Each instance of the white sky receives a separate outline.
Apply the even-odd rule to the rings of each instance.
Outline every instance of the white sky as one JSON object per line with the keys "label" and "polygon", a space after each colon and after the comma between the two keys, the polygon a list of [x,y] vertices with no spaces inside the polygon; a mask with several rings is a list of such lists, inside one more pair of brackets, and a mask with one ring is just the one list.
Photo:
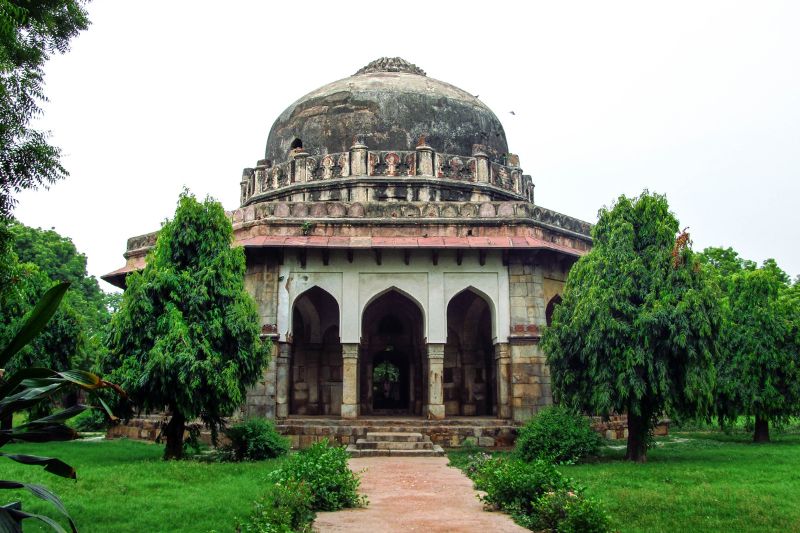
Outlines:
{"label": "white sky", "polygon": [[240,171],[262,158],[270,125],[290,103],[319,86],[347,76],[379,56],[401,56],[436,77],[478,95],[504,123],[511,151],[520,155],[522,168],[535,179],[537,204],[594,223],[598,209],[621,194],[636,195],[645,188],[666,194],[683,227],[689,225],[696,250],[711,245],[733,246],[742,256],[759,261],[772,256],[792,277],[800,273],[800,2],[411,2],[238,2],[97,0],[88,6],[93,25],[74,41],[71,52],[53,58],[46,68],[47,105],[40,126],[51,131],[71,176],[46,191],[24,192],[14,214],[27,225],[56,228],[88,256],[89,273],[98,276],[122,266],[126,238],[160,228],[160,222],[173,214],[179,192],[185,184],[200,197],[210,194],[230,210],[238,206]]}

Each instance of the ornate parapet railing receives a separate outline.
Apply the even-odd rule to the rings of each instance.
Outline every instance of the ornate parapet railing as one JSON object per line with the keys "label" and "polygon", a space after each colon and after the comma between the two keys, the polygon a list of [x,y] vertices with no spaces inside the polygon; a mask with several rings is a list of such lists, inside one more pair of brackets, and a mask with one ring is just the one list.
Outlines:
{"label": "ornate parapet railing", "polygon": [[229,217],[234,225],[246,224],[278,219],[288,221],[295,220],[304,222],[313,220],[330,219],[333,224],[338,220],[352,224],[360,220],[372,224],[385,220],[394,224],[400,224],[406,221],[413,223],[425,221],[430,223],[447,224],[455,222],[462,224],[472,221],[483,223],[494,221],[505,224],[521,221],[526,221],[590,240],[592,224],[524,201],[478,202],[344,202],[335,201],[313,202],[291,202],[277,201],[255,203],[228,213]]}
{"label": "ornate parapet railing", "polygon": [[437,153],[421,139],[415,150],[380,151],[370,151],[358,135],[353,145],[348,152],[312,156],[301,148],[292,150],[287,161],[276,164],[268,160],[261,160],[255,168],[245,168],[242,175],[240,203],[244,205],[255,196],[280,190],[291,185],[318,182],[343,178],[372,177],[400,178],[405,177],[438,178],[479,185],[490,185],[505,191],[521,199],[533,202],[534,186],[531,177],[522,173],[518,157],[508,153],[502,162],[491,161],[482,145],[475,145],[471,156]]}

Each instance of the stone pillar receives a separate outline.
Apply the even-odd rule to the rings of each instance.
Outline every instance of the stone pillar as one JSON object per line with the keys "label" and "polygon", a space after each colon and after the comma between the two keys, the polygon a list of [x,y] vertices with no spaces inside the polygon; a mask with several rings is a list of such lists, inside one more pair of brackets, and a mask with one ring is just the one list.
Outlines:
{"label": "stone pillar", "polygon": [[290,183],[304,183],[309,181],[309,174],[307,160],[308,162],[309,154],[302,149],[296,149],[292,151],[293,165],[293,170],[292,168],[293,175],[291,178]]}
{"label": "stone pillar", "polygon": [[254,177],[254,168],[244,168],[243,171],[241,183],[241,204],[243,204],[248,200],[252,193],[250,189],[253,177]]}
{"label": "stone pillar", "polygon": [[428,366],[428,402],[426,412],[428,419],[443,419],[445,415],[445,411],[443,397],[443,374],[444,352],[444,344],[436,343],[438,344],[427,344]]}
{"label": "stone pillar", "polygon": [[281,341],[278,346],[276,361],[276,417],[281,418],[285,418],[289,415],[290,359],[292,345]]}
{"label": "stone pillar", "polygon": [[359,344],[353,343],[342,343],[342,348],[343,374],[342,401],[341,414],[342,418],[357,418],[359,397],[358,390],[358,366]]}
{"label": "stone pillar", "polygon": [[489,183],[489,158],[485,150],[485,146],[477,144],[473,146],[473,156],[476,160],[476,173],[475,178],[477,182]]}
{"label": "stone pillar", "polygon": [[507,343],[499,343],[495,345],[495,355],[496,371],[497,417],[505,419],[511,418],[512,414],[511,409],[510,385],[511,381],[511,362],[509,346]]}
{"label": "stone pillar", "polygon": [[417,165],[416,174],[422,176],[434,176],[433,165],[433,149],[427,145],[424,136],[421,136],[416,147],[416,161]]}
{"label": "stone pillar", "polygon": [[354,138],[354,143],[350,150],[350,174],[353,176],[363,176],[367,175],[367,152],[368,148],[364,143],[364,139],[363,135],[356,135]]}

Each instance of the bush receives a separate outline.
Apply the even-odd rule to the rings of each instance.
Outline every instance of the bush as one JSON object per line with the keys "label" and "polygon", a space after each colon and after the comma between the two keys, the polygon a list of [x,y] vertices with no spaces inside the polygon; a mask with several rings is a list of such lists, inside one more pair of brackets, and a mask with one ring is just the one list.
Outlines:
{"label": "bush", "polygon": [[70,420],[68,424],[69,425],[79,432],[93,432],[106,430],[110,424],[110,418],[104,413],[102,409],[87,409]]}
{"label": "bush", "polygon": [[482,461],[481,467],[473,477],[477,489],[485,491],[485,495],[480,498],[486,504],[494,508],[503,510],[513,515],[529,515],[531,511],[531,503],[544,493],[568,488],[568,483],[551,463],[541,460],[526,462],[515,459],[494,458]]}
{"label": "bush", "polygon": [[367,500],[358,494],[359,477],[348,468],[349,456],[343,447],[329,447],[327,439],[316,443],[309,448],[289,457],[282,467],[270,473],[270,480],[280,484],[302,483],[308,486],[311,494],[311,508],[316,511],[335,511],[344,508],[364,506]]}
{"label": "bush", "polygon": [[278,433],[271,421],[261,418],[251,418],[226,429],[225,434],[230,442],[224,449],[232,459],[237,461],[248,460],[261,460],[279,457],[286,454],[289,449],[289,440]]}
{"label": "bush", "polygon": [[584,495],[580,490],[562,490],[546,492],[533,502],[531,515],[522,524],[535,531],[556,531],[560,533],[605,533],[611,530],[608,516],[600,504]]}
{"label": "bush", "polygon": [[287,533],[311,531],[310,525],[314,518],[315,514],[311,506],[311,494],[307,485],[303,483],[290,483],[285,485],[277,484],[273,486],[256,502],[254,510],[246,522],[237,524],[236,532],[271,533]]}
{"label": "bush", "polygon": [[515,452],[520,459],[527,461],[542,459],[559,464],[565,464],[574,463],[588,456],[597,454],[600,448],[601,440],[600,436],[593,431],[588,419],[564,407],[554,406],[542,410],[529,421],[519,432],[515,448]]}

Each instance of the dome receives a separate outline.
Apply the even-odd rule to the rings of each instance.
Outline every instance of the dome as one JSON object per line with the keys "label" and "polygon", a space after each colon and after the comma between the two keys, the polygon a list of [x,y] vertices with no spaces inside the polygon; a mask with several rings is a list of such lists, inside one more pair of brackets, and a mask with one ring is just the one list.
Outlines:
{"label": "dome", "polygon": [[361,135],[365,144],[375,150],[413,150],[421,135],[436,152],[465,156],[472,154],[473,144],[484,145],[483,151],[494,159],[508,152],[506,137],[501,123],[492,111],[475,96],[449,84],[427,77],[424,71],[400,58],[382,58],[372,62],[352,76],[326,85],[304,96],[288,107],[276,120],[269,133],[265,157],[276,163],[287,160],[290,149],[300,147],[313,156],[347,151],[354,143],[354,135]]}

